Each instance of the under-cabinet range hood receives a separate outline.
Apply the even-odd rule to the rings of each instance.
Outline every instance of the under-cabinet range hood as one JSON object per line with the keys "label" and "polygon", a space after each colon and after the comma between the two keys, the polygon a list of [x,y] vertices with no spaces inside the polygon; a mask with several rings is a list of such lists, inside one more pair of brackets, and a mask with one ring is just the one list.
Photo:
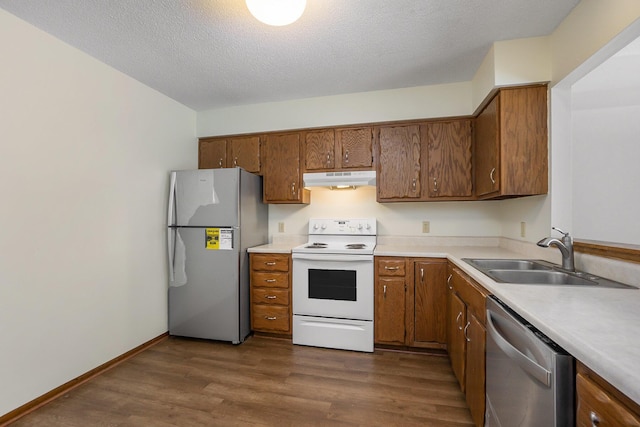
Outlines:
{"label": "under-cabinet range hood", "polygon": [[339,172],[329,172],[307,173],[303,174],[304,187],[319,187],[340,188],[354,188],[358,186],[376,186],[376,171],[341,171]]}

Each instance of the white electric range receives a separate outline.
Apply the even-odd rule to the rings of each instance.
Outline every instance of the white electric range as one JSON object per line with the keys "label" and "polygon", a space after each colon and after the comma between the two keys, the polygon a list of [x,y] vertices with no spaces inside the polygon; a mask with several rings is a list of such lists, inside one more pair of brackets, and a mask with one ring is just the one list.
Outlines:
{"label": "white electric range", "polygon": [[309,224],[309,242],[292,249],[293,269],[292,283],[293,309],[293,343],[304,345],[369,352],[373,351],[374,283],[373,255],[376,243],[376,218],[340,219],[310,219]]}

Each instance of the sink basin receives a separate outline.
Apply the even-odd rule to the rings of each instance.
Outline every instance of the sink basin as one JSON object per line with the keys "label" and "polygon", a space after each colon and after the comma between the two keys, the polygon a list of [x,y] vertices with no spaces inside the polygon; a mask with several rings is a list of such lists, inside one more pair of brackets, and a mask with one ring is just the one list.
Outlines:
{"label": "sink basin", "polygon": [[636,287],[624,284],[583,272],[578,271],[572,272],[563,269],[558,265],[542,260],[512,259],[475,259],[466,258],[462,260],[474,267],[495,281],[501,283],[536,285],[589,286],[616,288],[638,289]]}
{"label": "sink basin", "polygon": [[524,260],[514,259],[463,259],[468,263],[481,270],[485,269],[490,270],[550,270],[554,267],[543,264],[543,261]]}
{"label": "sink basin", "polygon": [[490,270],[486,273],[495,280],[499,282],[507,283],[528,284],[541,284],[564,285],[582,285],[595,286],[599,284],[594,281],[560,271],[520,270]]}

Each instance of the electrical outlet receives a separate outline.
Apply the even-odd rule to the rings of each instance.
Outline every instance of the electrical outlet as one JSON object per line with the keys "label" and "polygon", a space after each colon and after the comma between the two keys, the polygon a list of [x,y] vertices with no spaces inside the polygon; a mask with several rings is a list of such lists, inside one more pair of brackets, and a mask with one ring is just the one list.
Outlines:
{"label": "electrical outlet", "polygon": [[520,225],[520,234],[522,238],[526,237],[526,222],[521,222]]}
{"label": "electrical outlet", "polygon": [[278,232],[283,233],[285,230],[285,226],[284,222],[279,222],[278,225]]}
{"label": "electrical outlet", "polygon": [[422,233],[429,233],[430,231],[430,222],[428,221],[423,221],[422,224]]}

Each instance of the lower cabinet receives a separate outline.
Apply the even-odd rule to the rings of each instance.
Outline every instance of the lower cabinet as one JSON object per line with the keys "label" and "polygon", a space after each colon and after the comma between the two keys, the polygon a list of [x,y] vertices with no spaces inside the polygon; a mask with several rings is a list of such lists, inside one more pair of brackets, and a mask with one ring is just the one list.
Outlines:
{"label": "lower cabinet", "polygon": [[485,367],[486,355],[485,302],[488,292],[481,286],[475,282],[455,266],[449,265],[447,304],[447,347],[453,371],[465,395],[474,423],[478,426],[484,425],[485,400]]}
{"label": "lower cabinet", "polygon": [[596,426],[600,427],[617,426],[636,427],[640,426],[640,406],[629,399],[612,386],[578,362],[577,364],[576,393],[577,410],[576,417],[576,427],[589,427]]}
{"label": "lower cabinet", "polygon": [[251,326],[253,331],[282,335],[291,336],[291,293],[290,256],[286,254],[273,254],[251,253],[250,258],[251,316]]}
{"label": "lower cabinet", "polygon": [[447,261],[443,259],[392,257],[375,257],[375,315],[374,328],[375,344],[413,347],[436,348],[446,348],[446,283]]}
{"label": "lower cabinet", "polygon": [[406,336],[405,322],[406,318],[406,271],[404,258],[382,258],[376,257],[375,261],[374,316],[374,340],[376,344],[404,345]]}

